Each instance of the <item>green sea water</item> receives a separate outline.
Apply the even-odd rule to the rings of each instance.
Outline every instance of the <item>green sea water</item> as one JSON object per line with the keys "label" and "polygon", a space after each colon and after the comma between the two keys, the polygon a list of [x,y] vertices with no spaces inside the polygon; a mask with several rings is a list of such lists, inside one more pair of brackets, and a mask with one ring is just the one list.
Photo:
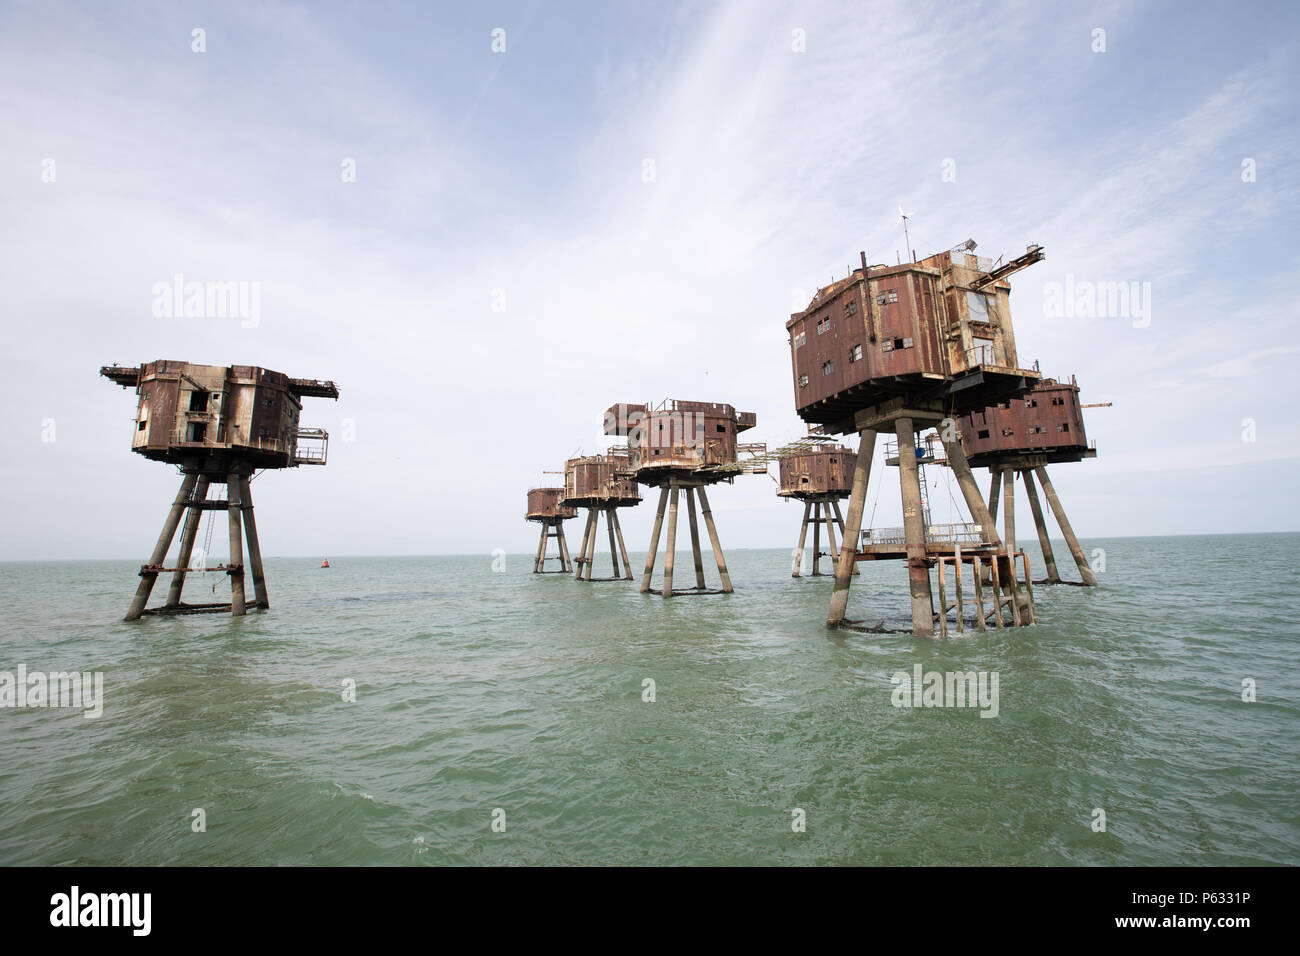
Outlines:
{"label": "green sea water", "polygon": [[[0,669],[103,671],[103,716],[42,708],[0,708],[0,863],[133,865],[742,864],[1300,864],[1300,682],[1295,661],[1300,615],[1300,534],[1086,540],[1107,555],[1100,588],[1037,587],[1038,626],[924,641],[909,636],[906,572],[900,563],[863,565],[849,615],[896,632],[825,631],[830,577],[791,579],[788,550],[728,552],[736,593],[671,599],[639,594],[635,583],[575,583],[566,575],[533,576],[530,555],[510,556],[498,572],[491,557],[376,558],[267,559],[272,610],[235,620],[220,614],[122,623],[138,562],[0,563]],[[999,714],[983,719],[975,708],[896,708],[891,674],[923,670],[997,672]],[[1255,681],[1257,700],[1242,702],[1244,679]],[[1095,809],[1105,810],[1106,831],[1094,830]],[[344,701],[345,681],[355,682],[356,702]]]}

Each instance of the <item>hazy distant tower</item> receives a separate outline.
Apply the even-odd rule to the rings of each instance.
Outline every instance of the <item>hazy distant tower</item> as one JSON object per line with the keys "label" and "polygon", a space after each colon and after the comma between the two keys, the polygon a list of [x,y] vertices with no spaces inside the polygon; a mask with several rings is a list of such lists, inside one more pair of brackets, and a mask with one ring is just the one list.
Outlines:
{"label": "hazy distant tower", "polygon": [[[637,484],[631,473],[630,462],[626,449],[617,449],[605,454],[571,459],[566,462],[564,504],[575,508],[586,507],[588,512],[582,543],[577,558],[575,580],[631,580],[633,576],[618,516],[618,509],[635,506],[642,501]],[[602,514],[606,519],[613,573],[611,578],[592,578],[599,518]],[[619,570],[620,555],[623,563],[623,575]]]}
{"label": "hazy distant tower", "polygon": [[820,576],[821,530],[825,528],[830,557],[837,562],[839,555],[835,532],[837,525],[843,542],[844,521],[839,506],[840,501],[849,497],[858,455],[841,444],[819,447],[778,459],[780,477],[777,492],[778,497],[803,501],[803,515],[793,564],[792,577],[800,577],[803,556],[809,527],[813,530],[811,576]]}
{"label": "hazy distant tower", "polygon": [[[573,570],[563,530],[563,522],[576,516],[576,509],[563,503],[564,489],[556,487],[531,488],[527,494],[527,505],[526,520],[541,524],[540,540],[534,563],[534,573],[566,573]],[[556,571],[546,572],[545,562],[551,559],[548,553],[549,538],[555,538],[557,543],[555,559],[562,565]]]}
{"label": "hazy distant tower", "polygon": [[[763,455],[766,445],[737,443],[737,434],[756,425],[755,413],[737,413],[732,405],[668,400],[656,406],[623,403],[612,406],[605,414],[604,433],[628,437],[629,469],[638,482],[661,490],[640,591],[649,593],[666,507],[668,522],[662,587],[659,591],[665,599],[676,594],[731,593],[732,586],[705,489],[707,485],[733,481],[736,474],[767,473],[767,464],[749,464],[743,456]],[[679,493],[685,490],[696,582],[694,588],[673,589]],[[706,586],[696,515],[696,497],[711,542],[721,586],[713,591]]]}

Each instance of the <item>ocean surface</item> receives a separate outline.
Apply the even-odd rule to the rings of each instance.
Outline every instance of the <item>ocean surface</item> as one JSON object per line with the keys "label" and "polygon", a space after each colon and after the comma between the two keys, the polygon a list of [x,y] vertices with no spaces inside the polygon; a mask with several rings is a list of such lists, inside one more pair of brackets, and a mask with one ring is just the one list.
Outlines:
{"label": "ocean surface", "polygon": [[[0,708],[0,864],[196,865],[687,864],[1300,864],[1300,646],[1300,534],[1084,540],[1107,558],[1099,588],[1036,587],[1037,626],[929,640],[910,637],[905,567],[892,561],[862,566],[849,616],[897,632],[826,631],[831,577],[791,579],[789,550],[727,552],[736,593],[661,600],[629,583],[576,583],[566,575],[531,575],[532,555],[510,555],[499,572],[490,557],[375,558],[267,559],[271,610],[234,620],[223,614],[121,621],[137,581],[138,561],[0,563],[0,671],[102,671],[103,716],[88,720],[80,709]],[[998,716],[970,708],[897,708],[891,674],[922,671],[998,673]],[[678,586],[692,584],[688,557],[678,551]],[[1056,545],[1063,575],[1075,576],[1063,543]],[[1255,681],[1256,701],[1242,702],[1244,679]],[[186,590],[194,602],[219,577]],[[1041,576],[1037,547],[1022,541]]]}

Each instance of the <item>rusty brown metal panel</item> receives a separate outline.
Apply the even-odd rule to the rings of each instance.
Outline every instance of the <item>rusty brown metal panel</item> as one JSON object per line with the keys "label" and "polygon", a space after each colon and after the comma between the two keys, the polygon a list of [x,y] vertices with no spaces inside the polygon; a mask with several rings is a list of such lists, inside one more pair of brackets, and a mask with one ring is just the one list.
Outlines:
{"label": "rusty brown metal panel", "polygon": [[628,458],[626,454],[616,453],[603,455],[582,457],[568,460],[565,467],[564,503],[576,507],[611,505],[618,507],[639,504],[640,496],[636,481],[626,474]]}
{"label": "rusty brown metal panel", "polygon": [[[160,360],[140,366],[136,378],[139,397],[132,441],[133,450],[150,458],[190,467],[197,461],[212,462],[242,460],[258,468],[293,467],[302,405],[296,383],[315,381],[291,379],[282,373],[255,366],[212,366],[172,360]],[[102,368],[100,373],[120,384],[126,383],[130,374],[115,366]],[[337,387],[330,383],[329,391],[337,395]]]}
{"label": "rusty brown metal panel", "polygon": [[[805,310],[792,315],[788,323],[797,411],[805,421],[842,429],[856,412],[896,398],[948,399],[961,414],[1004,396],[1020,394],[1038,377],[1034,370],[1018,369],[1005,275],[1042,258],[1041,249],[1032,245],[1029,252],[997,270],[986,260],[964,253],[942,252],[911,264],[865,266],[819,290]],[[860,343],[862,359],[850,362],[849,357]],[[971,350],[987,343],[988,348],[977,354]],[[971,309],[972,297],[979,311]]]}
{"label": "rusty brown metal panel", "polygon": [[1093,456],[1088,444],[1076,383],[1046,379],[1022,398],[1014,398],[966,416],[961,424],[963,448],[972,464],[981,466],[996,463],[998,458],[1034,454],[1048,456],[1050,461],[1068,461]]}
{"label": "rusty brown metal panel", "polygon": [[857,462],[857,454],[842,446],[830,446],[813,452],[782,458],[779,462],[779,482],[777,494],[783,497],[803,498],[829,496],[847,497],[851,493],[853,477]]}
{"label": "rusty brown metal panel", "polygon": [[[654,486],[662,479],[671,476],[699,475],[702,470],[735,463],[739,457],[741,447],[737,440],[737,433],[757,425],[756,414],[738,411],[730,404],[677,400],[666,400],[653,407],[616,404],[606,414],[606,427],[626,409],[633,410],[645,409],[643,419],[627,430],[628,440],[625,463],[621,458],[616,470],[626,475],[635,475],[637,482]],[[708,481],[730,480],[731,474],[709,476]]]}
{"label": "rusty brown metal panel", "polygon": [[604,417],[604,434],[626,437],[644,418],[647,412],[647,406],[642,403],[616,403],[606,410]]}
{"label": "rusty brown metal panel", "polygon": [[164,450],[171,445],[176,428],[179,399],[179,378],[162,379],[155,377],[150,394],[150,421],[147,446],[149,450]]}
{"label": "rusty brown metal panel", "polygon": [[576,509],[563,504],[564,489],[559,487],[531,488],[527,493],[527,520],[536,521],[559,518],[564,519],[576,516]]}

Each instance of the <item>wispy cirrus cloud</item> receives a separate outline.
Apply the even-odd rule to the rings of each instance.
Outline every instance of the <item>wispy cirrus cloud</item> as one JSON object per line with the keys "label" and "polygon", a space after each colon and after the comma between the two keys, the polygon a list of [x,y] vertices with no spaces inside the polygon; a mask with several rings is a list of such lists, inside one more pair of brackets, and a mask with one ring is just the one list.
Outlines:
{"label": "wispy cirrus cloud", "polygon": [[[523,489],[576,450],[601,447],[600,413],[611,401],[684,397],[733,402],[760,415],[757,437],[776,444],[797,435],[783,322],[799,298],[867,253],[876,262],[904,253],[896,206],[913,212],[912,240],[924,253],[973,236],[994,256],[1042,241],[1050,258],[1013,280],[1017,342],[1051,374],[1079,373],[1087,398],[1115,400],[1117,410],[1088,419],[1105,452],[1090,468],[1117,470],[1181,454],[1179,432],[1224,410],[1217,448],[1266,458],[1294,454],[1296,426],[1278,420],[1243,450],[1235,422],[1252,407],[1281,408],[1295,393],[1287,378],[1252,380],[1288,353],[1269,341],[1292,323],[1290,244],[1274,242],[1296,210],[1296,136],[1276,119],[1297,107],[1291,41],[1230,47],[1213,69],[1188,59],[1179,25],[1124,5],[1077,15],[1015,3],[956,10],[949,4],[887,3],[850,16],[836,4],[683,4],[650,10],[592,8],[575,19],[507,3],[482,14],[391,7],[363,17],[350,7],[118,7],[111,14],[62,5],[11,8],[0,44],[0,115],[13,145],[0,159],[9,228],[0,238],[19,366],[2,388],[20,414],[0,425],[0,440],[32,444],[44,416],[63,422],[59,446],[0,475],[39,505],[5,530],[11,554],[120,553],[173,479],[125,452],[130,400],[93,376],[99,363],[175,357],[215,363],[250,362],[341,382],[341,404],[310,403],[304,418],[335,429],[350,417],[359,438],[336,449],[326,473],[270,481],[258,503],[293,527],[295,549],[415,552],[528,547],[518,514]],[[238,333],[217,322],[158,321],[147,311],[151,284],[179,271],[196,278],[261,280],[262,327]],[[1042,285],[1068,272],[1083,278],[1152,281],[1157,315],[1149,330],[1110,320],[1071,324],[1042,317]],[[726,537],[737,546],[783,544],[790,520],[763,479],[745,479],[715,504],[745,517]],[[72,486],[71,460],[106,463],[92,542],[55,507]],[[1144,59],[1160,63],[1177,85],[1139,88]],[[1111,31],[1106,55],[1088,49],[1094,18]],[[189,29],[207,23],[209,53],[188,52]],[[1260,160],[1259,182],[1241,182],[1239,153]],[[1154,380],[1183,383],[1175,404],[1151,390]],[[894,491],[881,495],[879,520],[897,523]],[[58,184],[40,183],[39,162],[57,159]],[[491,53],[491,28],[507,29],[508,53]],[[340,182],[343,158],[357,160],[357,183]],[[1075,519],[1107,532],[1105,509]],[[326,530],[313,517],[347,500]],[[626,522],[630,539],[644,536],[644,514]],[[1017,23],[1017,30],[972,29],[972,23]]]}

